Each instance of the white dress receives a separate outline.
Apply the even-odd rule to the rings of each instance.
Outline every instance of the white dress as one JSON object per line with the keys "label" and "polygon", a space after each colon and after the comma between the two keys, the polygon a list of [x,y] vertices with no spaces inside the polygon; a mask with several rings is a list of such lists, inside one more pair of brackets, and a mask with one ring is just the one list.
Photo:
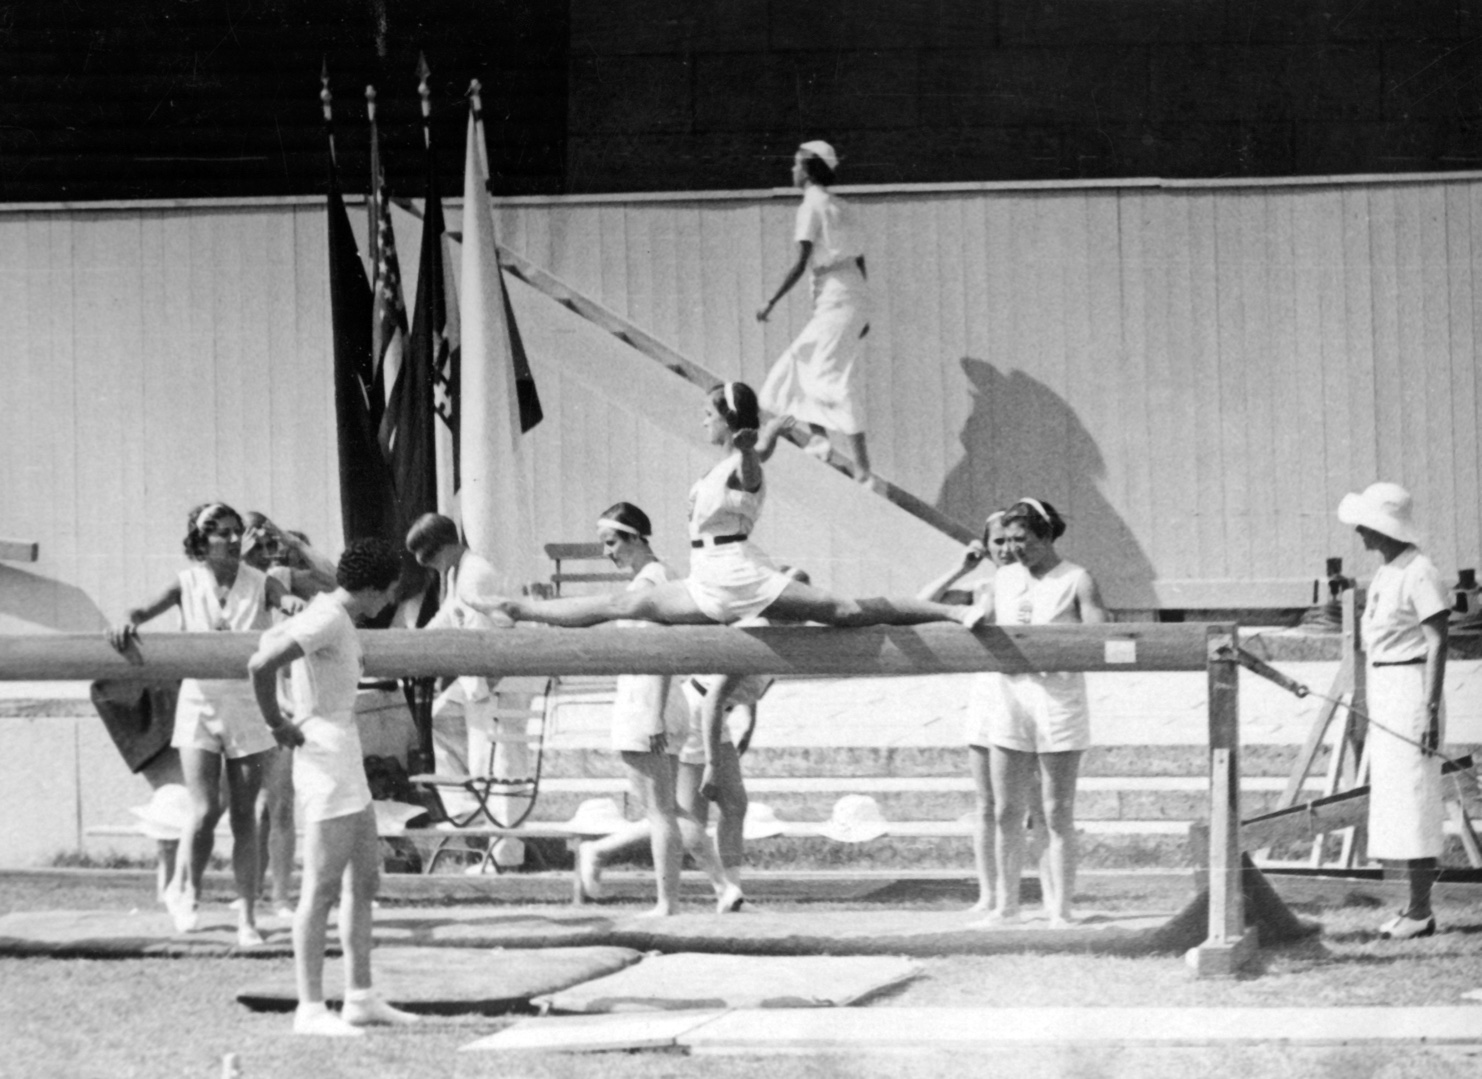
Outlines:
{"label": "white dress", "polygon": [[[670,677],[661,675],[622,675],[617,678],[612,716],[611,745],[614,752],[650,753],[655,713],[662,711],[662,728],[667,737],[666,754],[676,755],[688,732],[688,719],[683,700]],[[663,562],[655,561],[645,566],[627,586],[628,592],[661,585],[673,579],[669,569]],[[620,620],[617,625],[637,628],[652,627],[654,623],[638,620]]]}
{"label": "white dress", "polygon": [[730,486],[729,480],[737,468],[740,456],[738,450],[718,463],[692,487],[690,494],[690,536],[692,544],[690,574],[684,581],[692,599],[708,618],[724,624],[758,616],[775,601],[789,582],[766,553],[747,539],[717,544],[716,539],[736,536],[749,537],[757,522],[765,499],[765,482],[753,493]]}
{"label": "white dress", "polygon": [[[1448,608],[1439,573],[1429,559],[1412,547],[1378,570],[1369,589],[1361,626],[1368,660],[1367,682],[1368,712],[1375,721],[1417,743],[1423,739],[1428,723],[1425,683],[1425,640],[1419,624]],[[1398,860],[1439,857],[1444,847],[1441,758],[1422,753],[1418,747],[1370,724],[1367,736],[1371,791],[1368,822],[1368,853],[1372,858]],[[1440,731],[1440,745],[1445,739],[1444,714]]]}
{"label": "white dress", "polygon": [[764,409],[847,434],[860,433],[864,427],[855,379],[855,365],[864,352],[864,335],[869,323],[869,289],[856,261],[864,255],[862,233],[853,207],[823,187],[808,185],[796,217],[795,240],[811,242],[810,262],[814,308],[808,324],[772,367],[758,396]]}
{"label": "white dress", "polygon": [[[970,721],[976,716],[986,728],[986,744],[1023,752],[1042,753],[1085,750],[1091,742],[1084,673],[1059,671],[1007,674],[976,684],[970,706]],[[1038,580],[1019,562],[999,568],[993,578],[996,623],[1003,625],[1080,623],[1076,592],[1088,571],[1064,560]],[[983,744],[970,732],[969,742]]]}
{"label": "white dress", "polygon": [[[214,680],[186,678],[181,683],[171,744],[176,747],[201,749],[236,759],[273,749],[277,744],[261,715],[251,683],[244,679]],[[214,573],[203,563],[197,563],[179,573],[182,629],[188,632],[247,632],[263,630],[270,624],[266,604],[266,574],[245,563],[239,563],[235,579],[224,595],[218,589]]]}
{"label": "white dress", "polygon": [[370,805],[372,800],[363,764],[363,752],[354,712],[358,682],[364,665],[358,636],[347,612],[328,595],[318,595],[301,613],[268,631],[269,635],[285,634],[299,644],[305,655],[293,663],[294,721],[306,739],[293,755],[293,780],[303,818],[311,823],[356,814]]}

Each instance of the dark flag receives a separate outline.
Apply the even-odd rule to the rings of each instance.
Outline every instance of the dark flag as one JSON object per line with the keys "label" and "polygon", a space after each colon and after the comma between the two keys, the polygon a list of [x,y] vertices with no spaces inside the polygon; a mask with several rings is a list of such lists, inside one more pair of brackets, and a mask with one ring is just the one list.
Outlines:
{"label": "dark flag", "polygon": [[372,413],[373,368],[371,330],[372,292],[353,235],[334,165],[331,159],[328,204],[328,239],[338,459],[344,541],[371,536],[391,535],[391,478],[378,443]]}

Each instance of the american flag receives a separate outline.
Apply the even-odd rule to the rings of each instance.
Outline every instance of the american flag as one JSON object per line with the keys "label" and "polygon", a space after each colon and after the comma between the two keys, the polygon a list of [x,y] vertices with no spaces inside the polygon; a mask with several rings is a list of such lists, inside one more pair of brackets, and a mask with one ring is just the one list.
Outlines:
{"label": "american flag", "polygon": [[401,371],[408,330],[407,313],[403,297],[401,274],[390,210],[390,199],[381,176],[372,195],[376,217],[375,241],[373,245],[374,269],[374,304],[372,330],[374,369],[367,393],[372,419],[376,424],[383,453],[390,459],[395,439],[394,416],[386,407]]}

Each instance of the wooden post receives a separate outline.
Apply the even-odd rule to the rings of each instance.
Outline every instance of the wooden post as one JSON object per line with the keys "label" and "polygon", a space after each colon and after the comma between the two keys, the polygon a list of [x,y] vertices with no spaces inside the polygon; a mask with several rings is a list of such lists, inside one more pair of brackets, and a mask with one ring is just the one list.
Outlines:
{"label": "wooden post", "polygon": [[1211,801],[1209,836],[1209,934],[1204,943],[1188,952],[1186,959],[1200,977],[1231,977],[1254,955],[1258,937],[1253,927],[1246,927],[1242,883],[1238,695],[1238,665],[1234,659],[1239,630],[1232,623],[1208,626],[1207,651]]}

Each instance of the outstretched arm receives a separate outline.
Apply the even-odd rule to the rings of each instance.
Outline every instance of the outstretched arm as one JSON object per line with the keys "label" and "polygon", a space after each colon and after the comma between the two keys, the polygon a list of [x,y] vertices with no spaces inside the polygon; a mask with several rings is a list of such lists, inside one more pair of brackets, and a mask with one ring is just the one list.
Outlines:
{"label": "outstretched arm", "polygon": [[759,322],[766,322],[772,310],[782,297],[787,294],[802,276],[807,269],[813,245],[810,240],[798,240],[799,257],[784,279],[781,285],[768,303],[757,311],[756,317]]}
{"label": "outstretched arm", "polygon": [[109,628],[106,633],[109,644],[117,651],[124,653],[129,649],[131,641],[137,636],[137,626],[147,622],[170,608],[179,604],[181,595],[178,579],[149,602],[127,611],[123,621]]}

